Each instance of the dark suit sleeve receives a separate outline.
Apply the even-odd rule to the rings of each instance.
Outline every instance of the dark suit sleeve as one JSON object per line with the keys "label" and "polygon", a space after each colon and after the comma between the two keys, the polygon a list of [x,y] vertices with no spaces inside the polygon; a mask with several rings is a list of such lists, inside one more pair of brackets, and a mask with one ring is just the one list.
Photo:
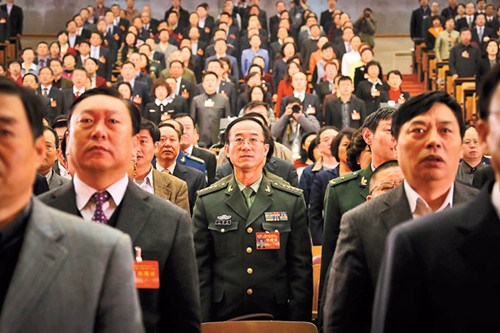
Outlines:
{"label": "dark suit sleeve", "polygon": [[324,287],[323,328],[325,332],[364,332],[368,331],[371,318],[371,304],[373,292],[371,285],[371,281],[358,230],[356,225],[356,221],[347,214],[342,218],[340,234],[334,255],[328,271],[327,282]]}
{"label": "dark suit sleeve", "polygon": [[338,200],[338,194],[335,190],[335,187],[328,185],[325,192],[324,207],[323,243],[322,248],[321,268],[320,277],[320,306],[322,302],[322,291],[324,290],[325,286],[324,287],[326,277],[335,249],[339,233],[340,225],[341,213]]}
{"label": "dark suit sleeve", "polygon": [[323,204],[324,192],[325,191],[321,192],[321,187],[322,177],[316,176],[313,183],[311,187],[310,198],[309,217],[309,221],[312,240],[314,245],[321,245],[323,238]]}
{"label": "dark suit sleeve", "polygon": [[207,155],[208,157],[206,162],[207,174],[209,186],[215,182],[216,162],[216,156],[213,154]]}
{"label": "dark suit sleeve", "polygon": [[458,44],[450,50],[449,65],[450,72],[452,75],[457,74],[456,66],[457,58],[458,57],[457,53],[458,47],[457,49]]}
{"label": "dark suit sleeve", "polygon": [[199,298],[198,287],[198,279],[191,222],[185,211],[181,211],[173,218],[177,225],[174,241],[170,255],[167,260],[163,274],[162,283],[168,286],[175,286],[168,288],[162,288],[165,304],[162,310],[165,314],[166,319],[164,323],[164,328],[174,332],[200,332]]}
{"label": "dark suit sleeve", "polygon": [[364,102],[365,101],[359,100],[359,108],[361,117],[360,122],[360,124],[363,124],[365,119],[367,116],[366,106]]}
{"label": "dark suit sleeve", "polygon": [[144,332],[141,315],[141,312],[134,280],[135,278],[131,270],[131,264],[133,260],[131,251],[132,245],[129,237],[123,234],[116,242],[109,258],[99,258],[103,260],[108,260],[106,272],[103,277],[102,291],[95,323],[94,332]]}
{"label": "dark suit sleeve", "polygon": [[296,200],[293,217],[292,226],[292,231],[288,240],[287,251],[287,263],[290,291],[290,298],[288,304],[288,319],[294,321],[308,321],[311,319],[312,301],[312,262],[311,245],[309,231],[307,223],[307,213],[305,203],[301,195]]}
{"label": "dark suit sleeve", "polygon": [[431,324],[425,320],[430,318],[429,305],[424,303],[423,299],[427,291],[421,276],[422,267],[416,257],[417,253],[413,251],[411,242],[402,229],[398,228],[391,232],[386,243],[386,251],[379,275],[375,297],[373,311],[372,332],[376,333],[401,332],[423,332],[428,330]]}
{"label": "dark suit sleeve", "polygon": [[213,240],[210,232],[208,229],[208,222],[206,219],[206,214],[203,199],[197,199],[193,213],[193,222],[194,234],[195,250],[199,276],[200,301],[201,307],[201,318],[202,322],[210,321],[212,317],[212,311],[211,306],[213,302],[213,282],[212,269],[214,258],[214,249]]}

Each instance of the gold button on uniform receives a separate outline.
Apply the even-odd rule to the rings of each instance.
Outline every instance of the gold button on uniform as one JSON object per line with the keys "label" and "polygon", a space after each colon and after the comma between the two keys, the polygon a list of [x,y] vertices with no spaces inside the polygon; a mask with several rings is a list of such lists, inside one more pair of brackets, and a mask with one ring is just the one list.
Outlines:
{"label": "gold button on uniform", "polygon": [[252,254],[253,250],[251,247],[247,247],[246,250],[246,252],[250,254],[251,252]]}
{"label": "gold button on uniform", "polygon": [[253,273],[253,269],[252,268],[248,268],[247,270],[247,274],[251,275]]}
{"label": "gold button on uniform", "polygon": [[248,227],[247,229],[247,233],[249,233],[249,234],[253,232],[253,228],[252,227]]}
{"label": "gold button on uniform", "polygon": [[246,293],[247,291],[247,295],[252,295],[253,294],[253,290],[251,289],[247,289]]}

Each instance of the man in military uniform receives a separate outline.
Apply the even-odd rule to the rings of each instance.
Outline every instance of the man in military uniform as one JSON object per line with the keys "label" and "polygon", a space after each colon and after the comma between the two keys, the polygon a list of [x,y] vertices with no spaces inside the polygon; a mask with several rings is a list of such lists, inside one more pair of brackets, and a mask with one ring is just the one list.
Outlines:
{"label": "man in military uniform", "polygon": [[232,122],[227,128],[224,148],[234,167],[234,173],[222,179],[206,189],[199,191],[193,217],[195,244],[199,274],[203,321],[216,321],[225,320],[238,316],[256,313],[269,313],[279,320],[290,320],[309,321],[311,316],[312,284],[312,265],[311,246],[305,204],[301,191],[271,178],[262,171],[269,151],[269,130],[256,119],[244,116]]}
{"label": "man in military uniform", "polygon": [[378,110],[367,117],[364,122],[362,128],[362,134],[365,141],[370,148],[372,155],[371,165],[364,169],[343,176],[330,181],[326,189],[325,198],[324,226],[320,280],[320,294],[319,307],[321,312],[323,299],[322,294],[325,278],[332,258],[334,253],[337,240],[339,234],[341,217],[347,211],[365,202],[369,192],[368,184],[373,171],[380,165],[387,161],[396,159],[395,141],[391,133],[391,127],[393,114],[395,109],[389,107]]}

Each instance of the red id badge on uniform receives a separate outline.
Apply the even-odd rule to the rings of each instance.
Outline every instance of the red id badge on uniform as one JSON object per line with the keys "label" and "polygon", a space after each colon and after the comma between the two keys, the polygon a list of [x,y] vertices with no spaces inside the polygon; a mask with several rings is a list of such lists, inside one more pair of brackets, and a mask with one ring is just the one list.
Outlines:
{"label": "red id badge on uniform", "polygon": [[280,233],[277,231],[273,232],[256,232],[256,249],[259,250],[276,250],[280,249]]}
{"label": "red id badge on uniform", "polygon": [[137,289],[159,289],[160,285],[159,266],[158,261],[154,260],[144,260],[140,262],[134,259],[135,284]]}

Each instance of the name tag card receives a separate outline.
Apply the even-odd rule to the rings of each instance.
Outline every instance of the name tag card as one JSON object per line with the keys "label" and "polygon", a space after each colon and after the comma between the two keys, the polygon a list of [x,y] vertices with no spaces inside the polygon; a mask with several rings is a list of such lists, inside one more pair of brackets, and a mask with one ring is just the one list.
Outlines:
{"label": "name tag card", "polygon": [[256,232],[256,249],[259,250],[276,250],[280,249],[280,233],[277,231],[273,232]]}

